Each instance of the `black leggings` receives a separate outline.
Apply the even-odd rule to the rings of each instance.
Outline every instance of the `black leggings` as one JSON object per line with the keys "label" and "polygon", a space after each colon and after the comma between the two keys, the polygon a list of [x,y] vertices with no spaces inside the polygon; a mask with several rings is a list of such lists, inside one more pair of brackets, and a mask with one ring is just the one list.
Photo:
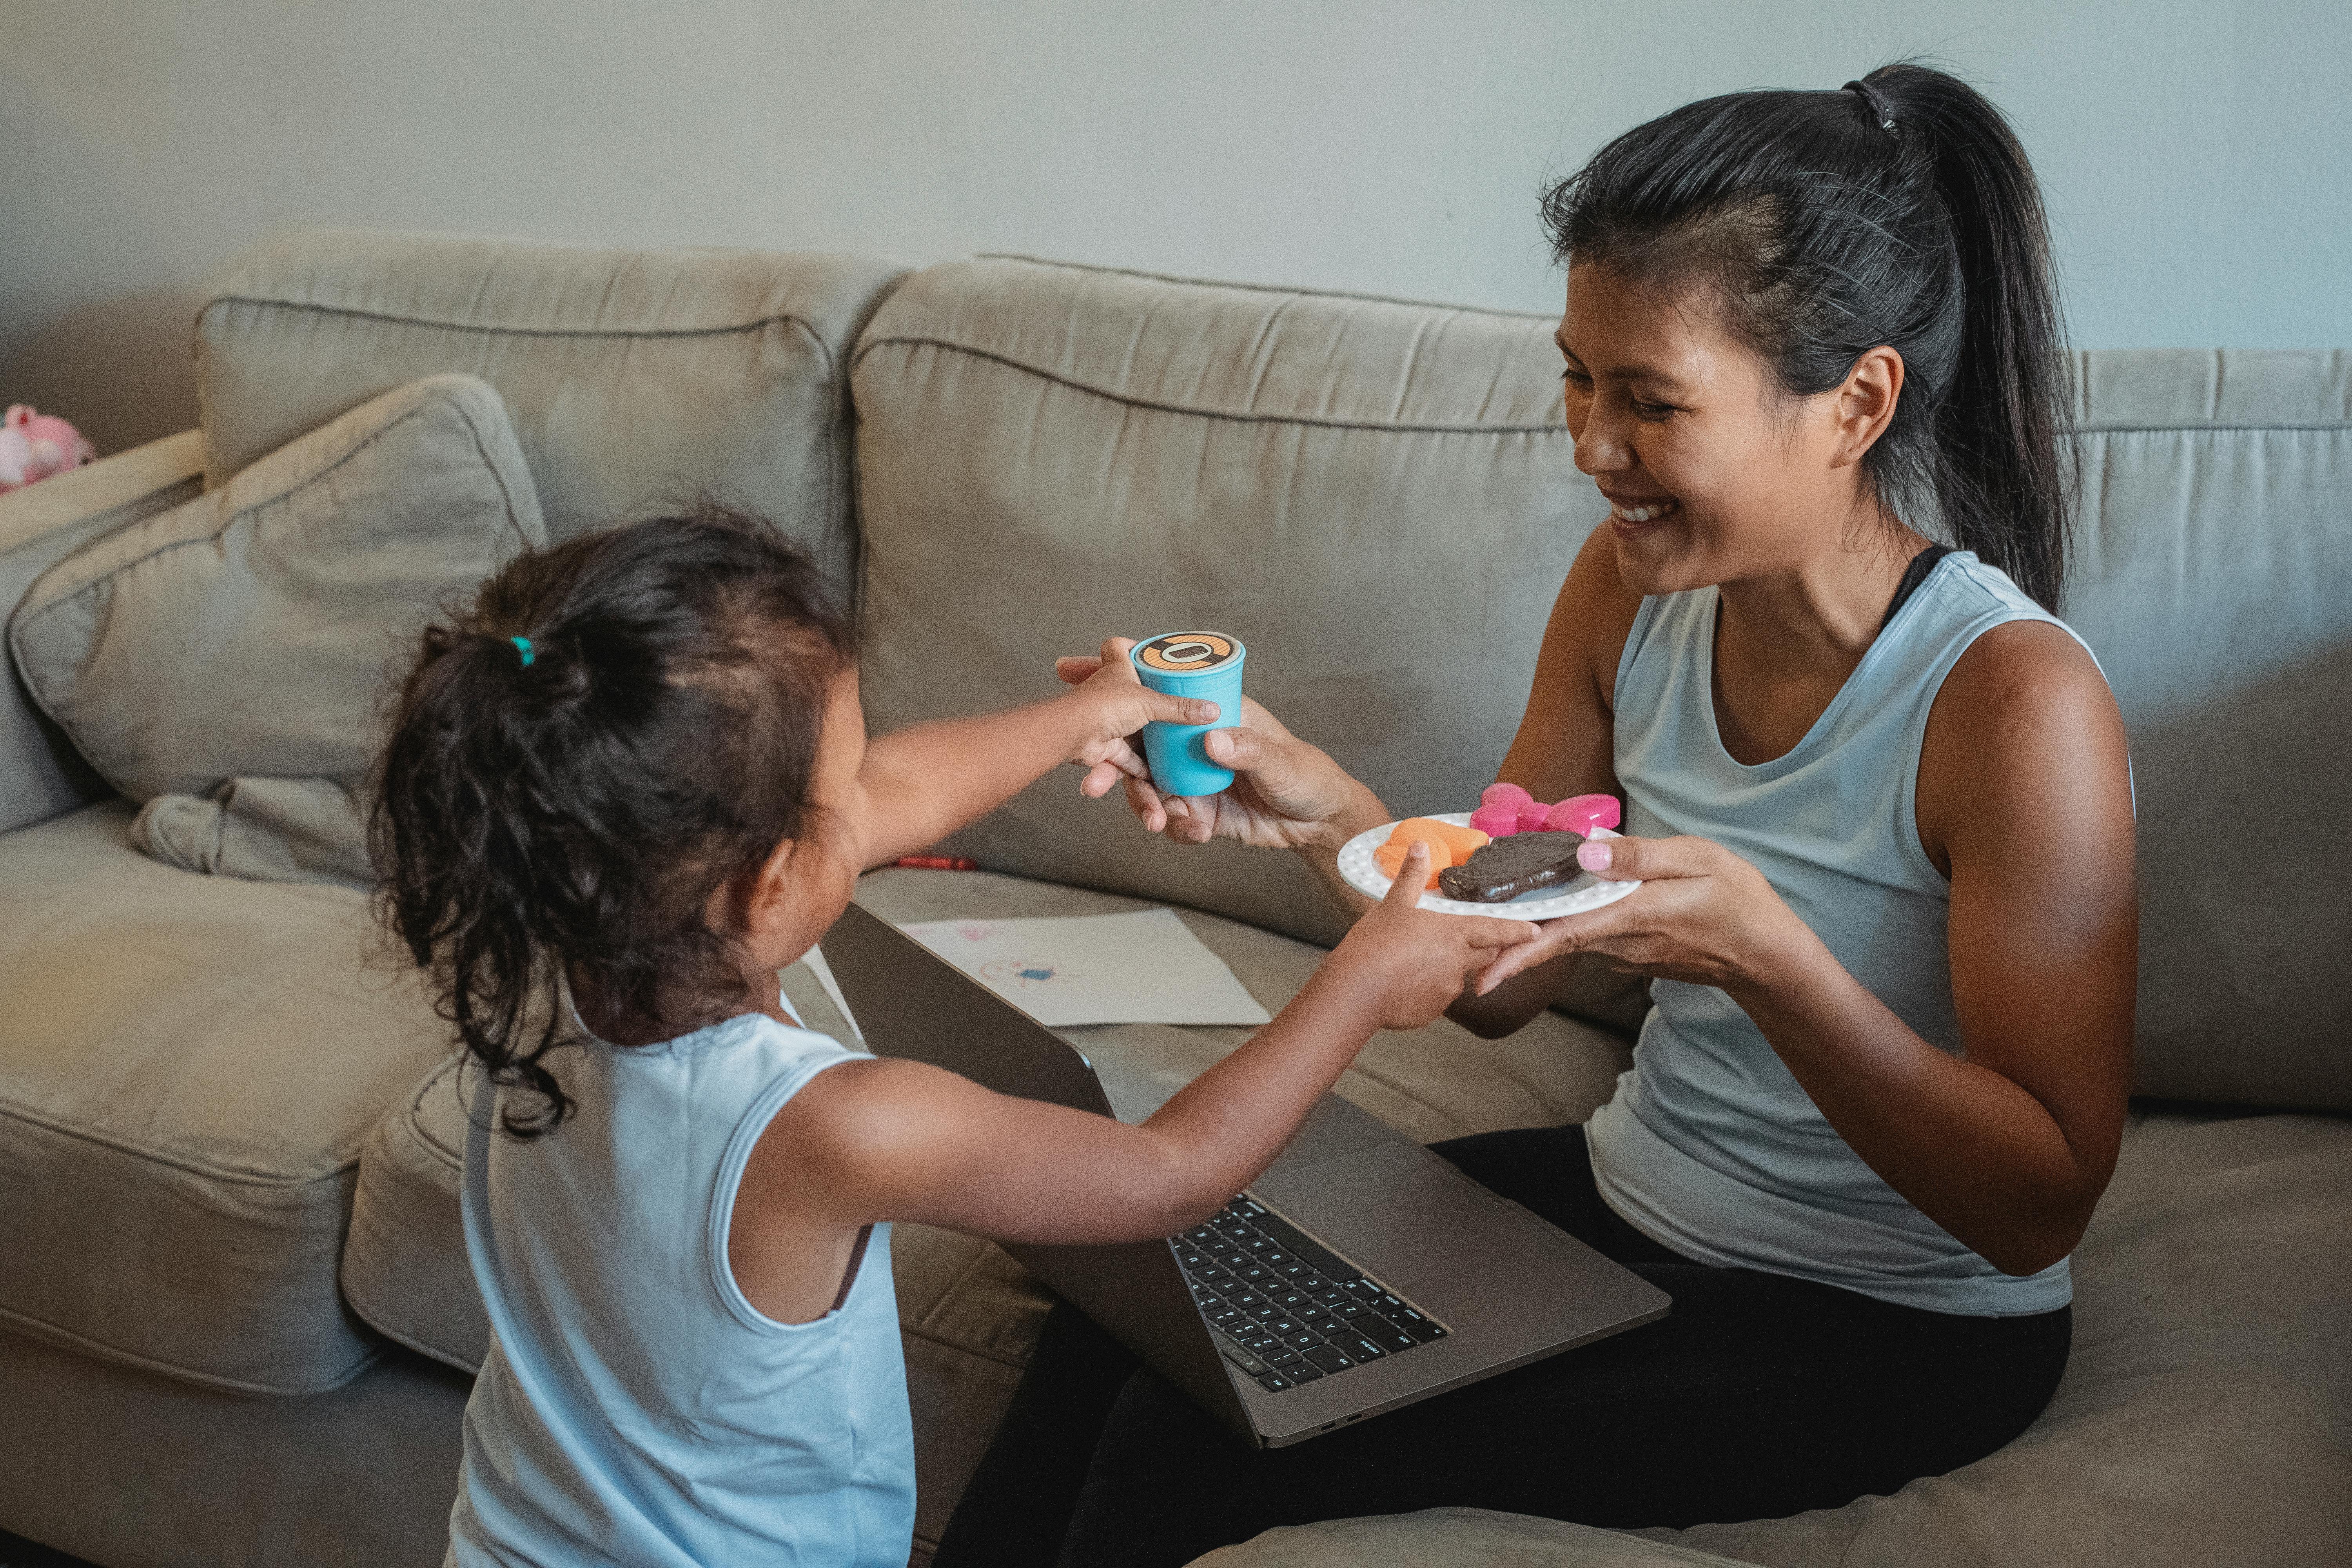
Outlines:
{"label": "black leggings", "polygon": [[1278,1525],[1457,1504],[1626,1529],[1767,1518],[1843,1503],[1968,1464],[2010,1442],[2042,1411],[2067,1362],[2072,1310],[2001,1319],[1936,1313],[1776,1275],[1694,1263],[1633,1230],[1597,1195],[1580,1125],[1476,1135],[1433,1146],[1469,1175],[1538,1214],[1667,1291],[1675,1304],[1665,1319],[1282,1450],[1252,1451],[1066,1304],[1055,1307],[1008,1415],[947,1529],[935,1565],[1176,1565]]}

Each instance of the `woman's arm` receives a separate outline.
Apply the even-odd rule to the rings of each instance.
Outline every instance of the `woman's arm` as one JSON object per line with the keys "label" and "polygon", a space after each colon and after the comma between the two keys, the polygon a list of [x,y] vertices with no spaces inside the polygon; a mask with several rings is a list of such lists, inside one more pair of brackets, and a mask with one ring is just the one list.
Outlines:
{"label": "woman's arm", "polygon": [[1210,1215],[1268,1164],[1373,1031],[1425,1024],[1501,946],[1533,936],[1527,922],[1441,915],[1413,908],[1428,877],[1425,851],[1275,1020],[1137,1127],[1075,1110],[995,1094],[950,1072],[900,1059],[847,1063],[818,1075],[781,1110],[756,1147],[738,1204],[729,1255],[748,1296],[770,1314],[799,1321],[822,1311],[838,1283],[841,1264],[859,1226],[885,1220],[913,1220],[1007,1241],[1068,1244],[1135,1240],[1172,1234]]}
{"label": "woman's arm", "polygon": [[2126,1107],[2134,1031],[2137,925],[2126,739],[2113,697],[2087,655],[2061,629],[2023,622],[1989,632],[1959,661],[1931,710],[1916,798],[1923,847],[1950,876],[1949,964],[1964,1055],[1954,1058],[1924,1041],[1849,973],[1748,863],[1705,839],[1617,840],[1585,847],[1610,874],[1642,879],[1640,891],[1601,910],[1556,922],[1528,952],[1496,961],[1485,984],[1523,961],[1561,950],[1607,953],[1646,973],[1721,987],[1745,1010],[1837,1132],[1889,1185],[1957,1238],[2009,1274],[2032,1274],[2071,1252],[2113,1170]]}

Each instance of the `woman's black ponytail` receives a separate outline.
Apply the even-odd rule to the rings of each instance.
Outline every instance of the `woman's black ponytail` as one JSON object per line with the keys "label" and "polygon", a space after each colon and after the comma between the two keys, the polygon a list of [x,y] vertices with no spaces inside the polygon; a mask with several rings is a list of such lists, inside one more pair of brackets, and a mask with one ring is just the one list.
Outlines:
{"label": "woman's black ponytail", "polygon": [[2007,572],[2027,594],[2054,611],[2063,588],[2074,499],[2072,471],[2058,440],[2069,377],[2046,219],[2030,162],[2001,113],[1978,91],[1943,71],[1908,63],[1887,66],[1838,92],[1754,91],[1691,103],[1621,136],[1546,195],[1543,211],[1560,260],[1595,263],[1636,281],[1673,289],[1697,282],[1716,290],[1727,325],[1771,364],[1787,393],[1810,396],[1840,384],[1862,353],[1884,343],[1903,355],[1907,377],[1894,420],[1864,462],[1882,503],[1924,524],[1931,512],[1951,542]]}
{"label": "woman's black ponytail", "polygon": [[503,1117],[507,1131],[527,1138],[561,1123],[571,1106],[545,1058],[573,1037],[558,981],[567,972],[595,976],[601,996],[627,1017],[688,1017],[740,1002],[729,937],[705,922],[713,891],[808,827],[812,773],[833,681],[854,659],[853,632],[811,559],[759,520],[703,503],[685,514],[629,524],[516,558],[447,623],[429,627],[396,697],[369,825],[383,920],[410,958],[432,975],[439,1010],[495,1082],[528,1091]]}

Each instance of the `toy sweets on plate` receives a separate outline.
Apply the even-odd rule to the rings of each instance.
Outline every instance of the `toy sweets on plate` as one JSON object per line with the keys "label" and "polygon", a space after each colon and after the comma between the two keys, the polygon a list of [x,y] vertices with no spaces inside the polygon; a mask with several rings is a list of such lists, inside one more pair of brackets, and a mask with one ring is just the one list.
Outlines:
{"label": "toy sweets on plate", "polygon": [[0,493],[92,461],[96,456],[95,447],[68,423],[61,418],[38,415],[29,405],[11,405],[0,419]]}
{"label": "toy sweets on plate", "polygon": [[1589,794],[1546,805],[1517,785],[1499,783],[1486,789],[1477,811],[1412,818],[1370,830],[1352,840],[1339,854],[1339,869],[1349,884],[1371,897],[1382,897],[1399,871],[1406,847],[1417,840],[1429,845],[1435,879],[1421,907],[1451,912],[1479,913],[1496,904],[1507,904],[1512,916],[1542,921],[1601,907],[1630,894],[1639,883],[1601,880],[1582,870],[1576,851],[1588,837],[1612,837],[1622,817],[1616,797]]}

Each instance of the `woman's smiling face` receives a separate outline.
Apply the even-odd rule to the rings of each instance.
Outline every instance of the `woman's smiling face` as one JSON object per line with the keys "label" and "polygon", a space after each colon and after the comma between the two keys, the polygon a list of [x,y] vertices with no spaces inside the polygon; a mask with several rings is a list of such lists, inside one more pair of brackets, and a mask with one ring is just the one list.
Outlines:
{"label": "woman's smiling face", "polygon": [[1822,437],[1833,435],[1811,399],[1786,399],[1762,359],[1724,331],[1702,293],[1665,296],[1589,263],[1569,269],[1566,310],[1557,338],[1566,362],[1563,397],[1577,462],[1609,500],[1621,576],[1644,595],[1670,593],[1788,569],[1809,554],[1850,515],[1858,470],[1834,461]]}

